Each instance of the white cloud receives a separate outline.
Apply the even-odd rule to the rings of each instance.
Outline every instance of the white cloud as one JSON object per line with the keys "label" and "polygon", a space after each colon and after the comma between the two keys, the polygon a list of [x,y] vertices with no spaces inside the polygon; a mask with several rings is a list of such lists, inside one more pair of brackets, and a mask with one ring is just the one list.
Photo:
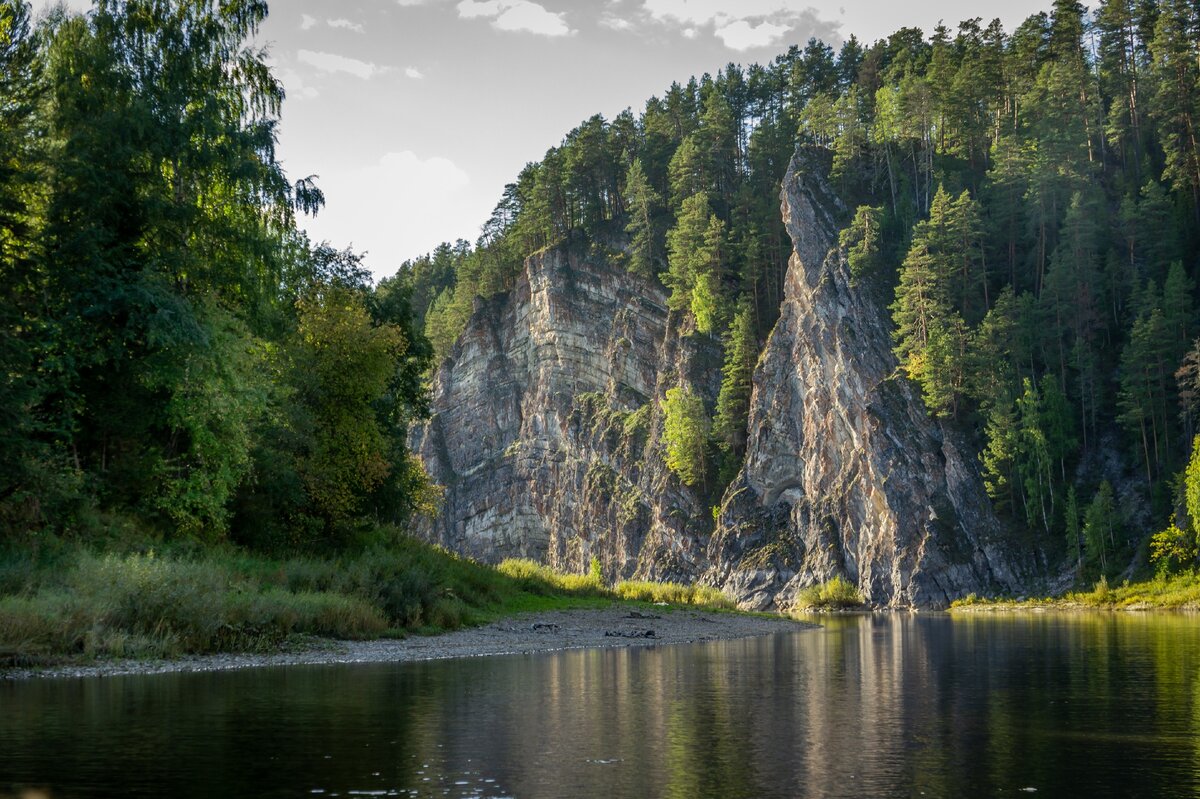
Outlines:
{"label": "white cloud", "polygon": [[406,76],[411,79],[418,80],[422,79],[426,76],[420,70],[415,67],[409,66],[404,71]]}
{"label": "white cloud", "polygon": [[727,25],[716,28],[715,33],[724,43],[728,47],[735,50],[742,51],[758,47],[763,47],[775,44],[792,28],[787,25],[779,25],[764,20],[755,26],[744,19],[739,19]]}
{"label": "white cloud", "polygon": [[358,33],[364,33],[364,28],[361,24],[342,18],[330,19],[326,21],[330,27],[348,30]]}
{"label": "white cloud", "polygon": [[310,100],[319,96],[318,90],[305,82],[301,75],[294,69],[290,67],[274,69],[276,76],[283,84],[286,95],[289,99],[297,99]]}
{"label": "white cloud", "polygon": [[353,244],[356,250],[368,252],[367,263],[378,277],[393,275],[402,261],[432,250],[443,241],[454,241],[479,224],[488,211],[473,207],[469,175],[450,159],[436,156],[424,158],[412,151],[389,152],[372,165],[331,173],[319,183],[329,203],[317,218],[304,221],[313,240],[329,239],[337,247]]}
{"label": "white cloud", "polygon": [[564,36],[572,32],[561,13],[552,12],[530,0],[462,0],[456,6],[461,19],[488,18],[496,29],[507,31],[520,31],[549,36]]}
{"label": "white cloud", "polygon": [[806,0],[740,0],[735,4],[722,0],[642,0],[642,18],[677,27],[686,38],[695,38],[702,29],[710,29],[728,48],[739,51],[775,45],[789,33],[803,28],[802,39],[812,35],[829,40],[838,40],[837,24],[823,21]]}
{"label": "white cloud", "polygon": [[318,51],[301,50],[296,54],[299,60],[323,72],[332,73],[346,73],[365,80],[390,71],[389,68],[347,57]]}
{"label": "white cloud", "polygon": [[633,23],[626,19],[619,17],[605,15],[599,20],[599,24],[604,27],[617,31],[624,31],[632,29],[634,27]]}
{"label": "white cloud", "polygon": [[318,20],[313,16],[306,14],[302,14],[301,19],[301,25],[300,23],[301,30],[310,30],[317,24]]}

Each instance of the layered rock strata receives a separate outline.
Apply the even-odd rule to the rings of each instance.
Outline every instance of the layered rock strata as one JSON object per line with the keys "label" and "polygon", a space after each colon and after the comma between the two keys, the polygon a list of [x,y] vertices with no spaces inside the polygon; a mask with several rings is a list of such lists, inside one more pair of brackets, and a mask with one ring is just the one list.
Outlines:
{"label": "layered rock strata", "polygon": [[424,537],[486,561],[528,556],[571,571],[583,571],[596,556],[608,578],[703,579],[730,592],[749,608],[787,608],[801,588],[841,575],[878,606],[936,608],[970,592],[1017,591],[1033,567],[1033,556],[1014,552],[990,507],[972,449],[928,415],[911,385],[898,374],[885,311],[870,292],[854,285],[837,243],[838,221],[845,210],[803,153],[791,163],[782,191],[783,219],[794,244],[780,316],[756,368],[745,464],[713,513],[698,491],[682,485],[663,465],[660,402],[669,387],[689,383],[713,407],[720,378],[720,342],[679,329],[680,315],[668,313],[662,288],[628,274],[617,259],[562,246],[530,257],[514,290],[478,305],[453,354],[435,375],[431,421],[414,431],[412,442],[434,479],[447,488],[443,513],[420,530]]}
{"label": "layered rock strata", "polygon": [[613,259],[563,246],[530,257],[513,291],[479,304],[451,356],[434,377],[431,421],[415,430],[412,443],[433,478],[447,489],[441,516],[421,528],[422,536],[491,563],[509,557],[530,557],[573,572],[586,570],[595,556],[609,578],[695,579],[704,569],[711,510],[666,470],[661,453],[659,397],[681,380],[699,386],[711,403],[719,381],[720,346],[708,337],[679,335],[661,287],[631,275]]}
{"label": "layered rock strata", "polygon": [[708,554],[711,568],[706,578],[754,608],[788,607],[802,588],[840,576],[849,580],[876,605],[937,609],[970,592],[1016,591],[1033,558],[1012,552],[984,490],[974,452],[949,429],[929,417],[913,386],[899,374],[886,314],[869,290],[854,285],[838,242],[838,217],[845,213],[812,162],[799,154],[789,168],[781,194],[784,222],[794,243],[780,316],[756,369],[745,461],[741,473],[726,492]]}

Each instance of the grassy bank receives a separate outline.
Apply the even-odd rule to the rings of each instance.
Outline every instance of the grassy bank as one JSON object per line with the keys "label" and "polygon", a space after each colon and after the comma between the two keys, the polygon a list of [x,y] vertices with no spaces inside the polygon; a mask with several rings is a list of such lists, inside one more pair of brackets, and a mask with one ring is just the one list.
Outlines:
{"label": "grassy bank", "polygon": [[393,543],[337,558],[270,558],[231,548],[181,552],[104,554],[65,545],[37,552],[25,550],[0,553],[0,666],[110,657],[155,658],[217,652],[278,650],[307,636],[362,639],[437,632],[480,624],[517,612],[608,605],[617,600],[654,601],[729,609],[733,602],[710,588],[653,583],[622,583],[609,588],[598,575],[563,575],[529,561],[506,561],[495,569],[404,537]]}
{"label": "grassy bank", "polygon": [[1103,579],[1096,583],[1091,591],[1070,592],[1058,597],[1015,599],[1002,598],[988,599],[971,595],[952,604],[952,610],[998,610],[1044,608],[1077,609],[1090,608],[1112,610],[1171,609],[1200,610],[1200,574],[1188,572],[1168,577],[1160,576],[1145,582],[1126,582],[1118,586],[1113,586]]}

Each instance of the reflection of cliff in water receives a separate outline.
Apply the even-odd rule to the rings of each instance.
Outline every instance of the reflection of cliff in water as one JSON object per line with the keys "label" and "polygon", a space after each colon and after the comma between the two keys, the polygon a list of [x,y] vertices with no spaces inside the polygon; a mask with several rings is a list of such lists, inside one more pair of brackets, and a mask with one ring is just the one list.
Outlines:
{"label": "reflection of cliff in water", "polygon": [[1200,624],[1188,615],[960,616],[899,615],[829,618],[824,630],[739,641],[654,649],[602,650],[413,664],[269,669],[242,673],[0,683],[0,795],[25,784],[48,786],[54,797],[131,796],[293,796],[375,791],[375,795],[581,797],[985,796],[1011,794],[1030,786],[1049,796],[1143,795],[1192,796],[1200,792]]}

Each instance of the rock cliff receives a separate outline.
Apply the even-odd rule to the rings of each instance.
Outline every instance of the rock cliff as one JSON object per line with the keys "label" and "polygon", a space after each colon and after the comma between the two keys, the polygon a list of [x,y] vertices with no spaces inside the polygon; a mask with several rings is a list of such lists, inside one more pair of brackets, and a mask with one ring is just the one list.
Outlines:
{"label": "rock cliff", "polygon": [[511,292],[479,304],[451,356],[434,377],[431,421],[415,430],[412,443],[434,479],[446,488],[443,514],[420,531],[431,540],[492,563],[506,557],[531,557],[571,571],[587,570],[592,556],[600,559],[606,577],[693,580],[703,571],[712,515],[699,498],[670,475],[661,459],[659,398],[682,377],[713,399],[719,383],[720,345],[710,338],[679,335],[661,287],[630,275],[614,258],[560,246],[529,257],[521,280]]}
{"label": "rock cliff", "polygon": [[712,568],[706,577],[752,608],[788,607],[799,589],[840,575],[849,579],[875,604],[896,607],[940,608],[971,591],[993,593],[1017,590],[1034,557],[1013,554],[984,491],[973,451],[942,425],[930,419],[912,385],[898,373],[886,315],[870,292],[851,285],[849,270],[837,245],[839,202],[802,155],[789,168],[782,191],[783,218],[794,244],[780,316],[757,367],[744,466],[725,496],[707,556]]}
{"label": "rock cliff", "polygon": [[985,495],[973,451],[927,415],[912,387],[897,374],[885,312],[869,293],[853,286],[836,244],[840,203],[803,156],[795,158],[782,190],[784,221],[794,243],[781,315],[756,368],[745,463],[714,514],[699,493],[680,484],[662,465],[660,401],[667,389],[686,381],[712,406],[719,386],[721,352],[717,340],[682,332],[661,288],[628,274],[615,258],[563,246],[532,256],[513,291],[479,304],[452,354],[435,375],[430,422],[414,430],[412,444],[446,494],[443,513],[420,531],[425,537],[488,562],[521,555],[579,572],[596,556],[608,578],[702,579],[726,589],[749,608],[787,607],[801,588],[840,575],[852,580],[874,604],[895,607],[942,607],[965,593],[1016,590],[1033,557],[1013,557]]}

